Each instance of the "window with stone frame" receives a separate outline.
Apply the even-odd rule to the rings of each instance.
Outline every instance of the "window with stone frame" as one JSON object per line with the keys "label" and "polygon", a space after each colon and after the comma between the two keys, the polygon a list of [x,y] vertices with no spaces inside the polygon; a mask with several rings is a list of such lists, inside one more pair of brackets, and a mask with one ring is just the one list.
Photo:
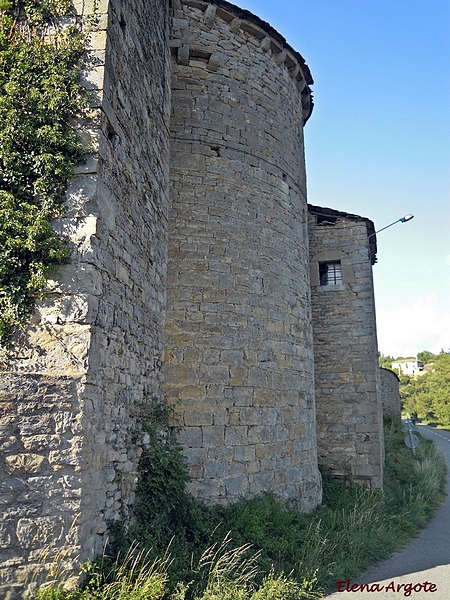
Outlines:
{"label": "window with stone frame", "polygon": [[343,283],[341,261],[332,261],[330,262],[319,262],[319,272],[320,286],[339,285]]}

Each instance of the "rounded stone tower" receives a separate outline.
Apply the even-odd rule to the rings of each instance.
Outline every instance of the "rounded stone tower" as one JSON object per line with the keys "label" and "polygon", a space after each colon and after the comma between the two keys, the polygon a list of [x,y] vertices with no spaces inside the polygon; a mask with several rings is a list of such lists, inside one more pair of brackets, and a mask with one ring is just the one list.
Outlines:
{"label": "rounded stone tower", "polygon": [[321,501],[321,486],[317,463],[310,300],[303,127],[312,110],[310,73],[302,57],[269,25],[247,11],[223,1],[176,0],[173,4],[172,37],[171,198],[164,394],[175,407],[181,440],[192,475],[191,492],[206,502],[224,502],[270,490],[286,498],[298,497],[307,511]]}

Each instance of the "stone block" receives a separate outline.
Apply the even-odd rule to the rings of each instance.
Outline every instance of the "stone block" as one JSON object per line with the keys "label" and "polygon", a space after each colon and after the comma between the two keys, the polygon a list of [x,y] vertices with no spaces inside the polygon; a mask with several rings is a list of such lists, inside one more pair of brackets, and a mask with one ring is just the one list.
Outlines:
{"label": "stone block", "polygon": [[216,478],[222,478],[228,476],[229,468],[227,463],[223,461],[218,461],[213,463],[209,462],[204,463],[203,472],[203,476],[205,479]]}
{"label": "stone block", "polygon": [[206,426],[202,427],[203,439],[203,446],[207,448],[210,447],[218,447],[224,445],[225,435],[225,428],[222,426]]}
{"label": "stone block", "polygon": [[254,426],[248,426],[248,440],[250,444],[267,444],[273,441],[273,428],[269,426],[263,425],[258,425]]}
{"label": "stone block", "polygon": [[63,449],[51,451],[49,454],[49,462],[54,470],[59,470],[68,467],[74,467],[80,469],[89,465],[90,460],[88,456],[82,456],[74,447],[69,449]]}
{"label": "stone block", "polygon": [[210,505],[213,497],[215,500],[214,504],[223,503],[222,488],[221,480],[215,479],[206,480],[203,479],[199,480],[193,480],[189,481],[186,487],[188,493]]}
{"label": "stone block", "polygon": [[0,435],[0,451],[3,455],[6,452],[12,452],[16,451],[20,446],[20,442],[18,437],[5,435]]}
{"label": "stone block", "polygon": [[105,72],[105,68],[102,64],[98,66],[89,68],[90,69],[85,69],[81,76],[81,80],[84,86],[89,90],[103,90]]}
{"label": "stone block", "polygon": [[186,400],[195,401],[205,400],[206,396],[206,387],[197,385],[186,385],[181,388],[180,393],[182,400]]}
{"label": "stone block", "polygon": [[249,367],[248,372],[248,384],[252,386],[259,388],[263,388],[268,389],[268,373],[264,370],[260,368],[256,367]]}
{"label": "stone block", "polygon": [[214,415],[212,411],[207,409],[202,411],[193,409],[185,409],[183,415],[184,424],[186,427],[197,426],[209,426],[213,425]]}
{"label": "stone block", "polygon": [[277,398],[279,395],[279,393],[273,390],[266,388],[259,388],[259,387],[254,390],[254,405],[262,407],[273,407],[277,405]]}
{"label": "stone block", "polygon": [[46,459],[44,456],[32,453],[22,453],[5,457],[6,471],[10,474],[16,477],[24,477],[44,472],[46,465]]}
{"label": "stone block", "polygon": [[274,483],[275,477],[273,471],[261,471],[256,473],[251,476],[251,484],[256,493],[260,493],[274,489]]}
{"label": "stone block", "polygon": [[9,522],[2,522],[0,525],[0,549],[5,550],[9,548],[14,546],[15,536],[15,532],[14,528],[13,523]]}
{"label": "stone block", "polygon": [[20,544],[24,548],[32,548],[37,546],[47,548],[53,547],[63,539],[64,531],[64,520],[60,517],[38,517],[34,519],[23,518],[19,520],[17,525],[16,534]]}
{"label": "stone block", "polygon": [[229,382],[230,374],[228,366],[218,365],[201,365],[199,370],[200,374],[199,376],[202,382],[206,384],[223,385],[227,385]]}
{"label": "stone block", "polygon": [[267,423],[267,419],[263,414],[262,409],[255,407],[243,407],[240,409],[241,421],[242,425],[261,425]]}
{"label": "stone block", "polygon": [[223,364],[233,367],[243,366],[243,354],[242,350],[223,350],[221,353],[221,360]]}
{"label": "stone block", "polygon": [[243,389],[249,389],[244,387],[247,381],[248,375],[248,368],[243,366],[239,366],[235,367],[233,365],[230,369],[230,377],[229,384],[235,388],[235,389],[239,387]]}
{"label": "stone block", "polygon": [[[84,173],[76,175],[70,179],[66,193],[66,199],[67,209],[66,216],[71,217],[75,216],[86,217],[86,203],[92,201],[97,191],[97,184],[98,180],[95,172],[93,173]],[[55,224],[57,224],[59,220],[55,220]]]}
{"label": "stone block", "polygon": [[61,443],[61,437],[57,435],[36,435],[24,437],[22,441],[24,446],[26,450],[33,452],[44,452],[44,451],[57,448]]}
{"label": "stone block", "polygon": [[42,434],[43,435],[48,434],[52,434],[54,431],[54,419],[49,414],[43,414],[39,416],[22,416],[19,423],[19,429],[21,437],[32,435]]}
{"label": "stone block", "polygon": [[187,463],[190,467],[194,465],[198,465],[202,468],[206,461],[206,448],[186,448],[183,452]]}
{"label": "stone block", "polygon": [[232,391],[233,397],[233,401],[235,406],[251,406],[253,403],[254,390],[250,387],[246,387],[236,386],[238,387],[233,387]]}
{"label": "stone block", "polygon": [[225,429],[225,446],[244,446],[248,444],[248,426],[238,426],[227,426]]}
{"label": "stone block", "polygon": [[177,439],[183,448],[198,448],[202,447],[203,443],[203,434],[202,427],[195,426],[181,429],[177,435]]}
{"label": "stone block", "polygon": [[195,384],[197,379],[196,373],[193,369],[186,365],[180,364],[170,364],[165,366],[164,373],[165,381],[170,384],[184,385],[191,384]]}
{"label": "stone block", "polygon": [[234,446],[234,460],[240,462],[246,462],[250,463],[251,462],[257,464],[256,458],[255,447],[254,445],[247,445],[243,446]]}
{"label": "stone block", "polygon": [[94,31],[90,33],[89,40],[89,45],[91,49],[97,50],[101,50],[105,49],[106,45],[106,31]]}
{"label": "stone block", "polygon": [[236,475],[224,478],[224,483],[225,491],[227,496],[233,498],[237,498],[246,495],[249,489],[249,483],[247,475]]}

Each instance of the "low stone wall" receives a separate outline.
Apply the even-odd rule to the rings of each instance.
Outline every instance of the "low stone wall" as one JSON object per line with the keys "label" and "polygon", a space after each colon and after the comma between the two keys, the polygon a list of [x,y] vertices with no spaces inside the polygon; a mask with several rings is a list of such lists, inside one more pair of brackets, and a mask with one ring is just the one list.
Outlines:
{"label": "low stone wall", "polygon": [[400,417],[401,415],[401,399],[399,391],[399,377],[392,371],[390,369],[380,368],[380,392],[384,414]]}

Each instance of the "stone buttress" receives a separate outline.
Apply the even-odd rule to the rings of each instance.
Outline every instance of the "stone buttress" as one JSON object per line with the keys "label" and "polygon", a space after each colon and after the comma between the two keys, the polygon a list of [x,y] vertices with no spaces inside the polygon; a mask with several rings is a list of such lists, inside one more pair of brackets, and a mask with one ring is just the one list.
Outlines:
{"label": "stone buttress", "polygon": [[[169,7],[167,0],[98,1],[97,19],[90,36],[86,84],[93,92],[91,122],[79,124],[86,142],[97,149],[85,165],[77,166],[67,192],[68,213],[54,224],[70,240],[71,262],[63,266],[48,286],[48,298],[38,306],[29,328],[14,342],[18,350],[1,373],[0,400],[0,598],[22,597],[33,579],[42,581],[44,565],[62,545],[68,570],[72,559],[79,561],[101,554],[107,534],[107,523],[127,514],[133,504],[138,461],[142,446],[139,439],[138,407],[160,392],[164,314],[166,291],[168,192],[168,127],[170,94],[168,28]],[[92,2],[77,0],[74,4],[80,18],[88,19],[92,11]]]}

